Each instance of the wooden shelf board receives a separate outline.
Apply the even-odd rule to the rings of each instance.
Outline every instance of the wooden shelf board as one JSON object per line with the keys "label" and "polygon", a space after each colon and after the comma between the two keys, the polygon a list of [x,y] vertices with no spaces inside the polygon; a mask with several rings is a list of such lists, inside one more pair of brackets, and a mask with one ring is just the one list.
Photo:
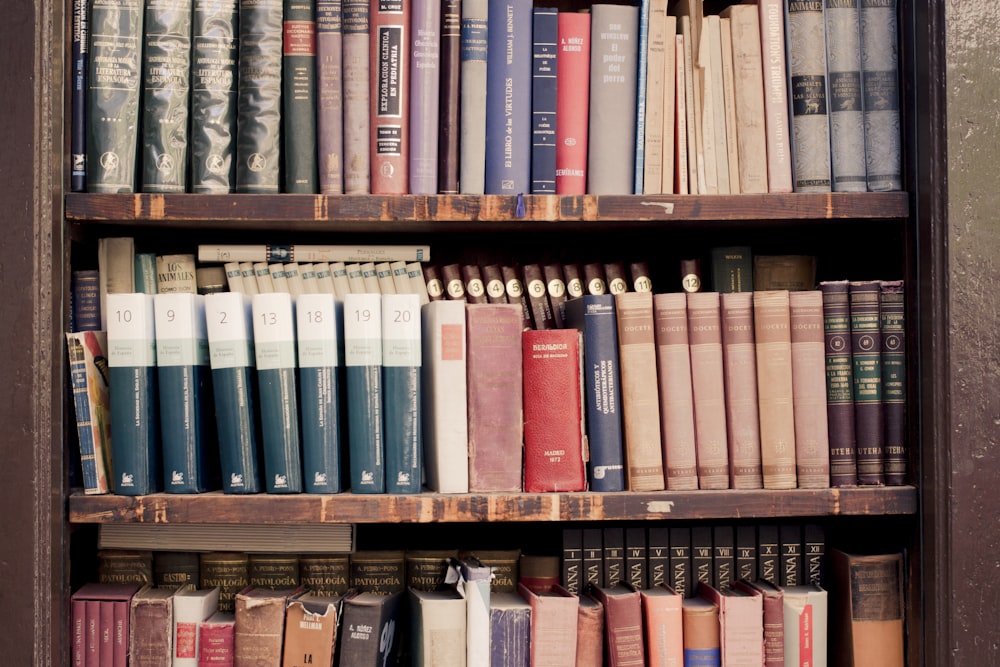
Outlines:
{"label": "wooden shelf board", "polygon": [[347,493],[328,495],[228,495],[218,492],[191,495],[157,494],[136,497],[74,493],[69,499],[69,522],[75,523],[159,522],[164,523],[349,523],[518,522],[751,518],[857,515],[909,515],[917,512],[917,491],[913,486],[776,491],[762,490],[686,491],[602,493],[415,494],[411,495],[367,495]]}

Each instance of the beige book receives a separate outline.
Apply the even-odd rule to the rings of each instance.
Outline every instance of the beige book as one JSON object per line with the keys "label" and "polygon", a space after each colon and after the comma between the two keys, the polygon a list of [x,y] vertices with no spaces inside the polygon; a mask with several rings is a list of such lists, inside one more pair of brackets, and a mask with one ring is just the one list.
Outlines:
{"label": "beige book", "polygon": [[689,16],[678,16],[683,49],[684,91],[684,100],[686,121],[688,194],[700,194],[698,175],[697,149],[698,145],[695,119],[700,106],[695,104],[695,86],[693,44],[694,40],[691,30],[691,21]]}
{"label": "beige book", "polygon": [[720,295],[716,292],[691,292],[686,294],[687,301],[693,396],[695,409],[696,441],[698,465],[699,489],[729,489],[729,466],[727,424],[725,409],[725,400]]}
{"label": "beige book", "polygon": [[768,192],[787,193],[792,191],[792,165],[786,69],[785,0],[758,0],[757,4],[760,42],[767,158]]}
{"label": "beige book", "polygon": [[663,181],[663,158],[665,143],[663,118],[664,114],[665,61],[666,41],[668,34],[666,16],[667,0],[652,0],[649,9],[646,81],[645,113],[643,194],[659,194],[664,192]]}
{"label": "beige book", "polygon": [[748,291],[721,293],[723,332],[723,348],[726,396],[726,408],[730,454],[731,482],[732,488],[739,489],[763,488],[758,408],[756,357],[753,312],[753,293]]}
{"label": "beige book", "polygon": [[789,294],[790,311],[794,410],[797,473],[798,487],[803,488],[825,488],[830,486],[830,468],[827,408],[824,324],[822,292],[818,290],[795,291]]}
{"label": "beige book", "polygon": [[677,81],[677,74],[676,17],[668,14],[665,18],[665,43],[663,69],[662,136],[661,192],[665,194],[676,193],[675,176],[676,154],[676,127],[677,111],[676,107]]}
{"label": "beige book", "polygon": [[246,294],[251,295],[258,293],[258,288],[256,276],[253,263],[249,262],[240,262],[239,267],[241,272],[243,283],[243,289]]}
{"label": "beige book", "polygon": [[690,189],[687,120],[686,90],[687,86],[686,51],[684,35],[678,34],[676,38],[675,63],[675,122],[675,187],[675,194],[690,194]]}
{"label": "beige book", "polygon": [[197,294],[197,280],[194,254],[186,253],[179,254],[156,255],[157,292],[161,294],[174,293],[186,293]]}
{"label": "beige book", "polygon": [[708,68],[711,73],[710,88],[705,91],[706,98],[712,96],[712,126],[714,134],[716,175],[719,194],[730,194],[731,190],[728,160],[728,141],[724,89],[724,80],[725,74],[722,61],[721,30],[721,19],[716,15],[705,16],[704,41],[708,54]]}
{"label": "beige book", "polygon": [[740,194],[739,166],[735,94],[734,67],[732,45],[731,18],[720,18],[720,44],[723,79],[724,114],[726,127],[727,149],[727,161],[729,172],[730,194]]}
{"label": "beige book", "polygon": [[681,292],[656,294],[653,298],[657,352],[656,357],[660,408],[662,447],[665,464],[666,486],[668,490],[691,490],[698,489],[695,417],[692,387],[686,295]]}
{"label": "beige book", "polygon": [[719,194],[719,188],[715,118],[714,80],[717,76],[710,55],[710,44],[708,24],[710,16],[703,17],[699,52],[696,59],[695,80],[698,87],[695,92],[696,100],[700,100],[701,107],[699,116],[696,121],[701,137],[699,148],[701,161],[699,163],[699,177],[704,170],[704,186],[703,194]]}
{"label": "beige book", "polygon": [[275,291],[269,266],[266,262],[258,262],[253,264],[253,268],[255,276],[257,288],[257,293],[272,293]]}
{"label": "beige book", "polygon": [[789,292],[785,290],[754,291],[754,315],[757,361],[757,374],[761,448],[764,489],[790,489],[796,487],[795,444]]}

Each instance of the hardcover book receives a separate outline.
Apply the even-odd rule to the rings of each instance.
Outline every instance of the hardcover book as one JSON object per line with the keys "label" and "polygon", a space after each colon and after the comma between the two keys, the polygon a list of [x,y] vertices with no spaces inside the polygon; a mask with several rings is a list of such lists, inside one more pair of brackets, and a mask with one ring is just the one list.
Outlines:
{"label": "hardcover book", "polygon": [[317,49],[316,0],[283,0],[282,72],[281,116],[286,128],[295,128],[284,133],[282,151],[284,192],[308,194],[316,193],[318,184],[317,149]]}
{"label": "hardcover book", "polygon": [[636,118],[634,142],[634,183],[632,194],[643,194],[644,190],[645,135],[647,98],[647,79],[649,44],[650,0],[641,0],[638,7],[638,18],[635,44],[637,57],[636,70]]}
{"label": "hardcover book", "polygon": [[528,602],[516,593],[497,593],[490,596],[489,603],[490,626],[489,639],[490,649],[487,664],[497,667],[526,667],[530,664],[529,646],[531,626],[531,608]]}
{"label": "hardcover book", "polygon": [[232,665],[234,658],[234,640],[235,614],[228,612],[217,611],[198,626],[199,640],[199,667],[215,665]]}
{"label": "hardcover book", "polygon": [[830,192],[831,184],[829,110],[827,96],[825,26],[822,3],[791,1],[787,6],[788,76],[789,81],[788,92],[790,100],[793,158],[794,192]]}
{"label": "hardcover book", "polygon": [[797,291],[789,293],[793,382],[793,405],[795,428],[796,456],[796,475],[799,488],[828,488],[830,484],[830,453],[827,420],[823,296],[820,290]]}
{"label": "hardcover book", "polygon": [[102,548],[97,550],[97,570],[99,583],[115,584],[137,583],[142,584],[153,583],[152,560],[152,552],[144,549],[118,549]]}
{"label": "hardcover book", "polygon": [[318,191],[322,194],[344,194],[344,116],[343,5],[342,0],[316,0],[316,95],[317,169]]}
{"label": "hardcover book", "polygon": [[713,291],[724,293],[753,291],[754,287],[753,276],[752,249],[748,246],[713,246],[710,251],[710,260]]}
{"label": "hardcover book", "polygon": [[369,194],[371,178],[370,134],[370,19],[369,0],[343,0],[342,9],[343,29],[342,46],[343,65],[344,145],[344,194]]}
{"label": "hardcover book", "polygon": [[219,611],[227,613],[235,613],[235,595],[249,585],[249,558],[247,553],[239,552],[220,552],[201,553],[200,558],[200,570],[199,583],[202,588],[211,588],[218,587],[220,591],[218,607]]}
{"label": "hardcover book", "polygon": [[684,655],[682,607],[683,597],[667,585],[662,585],[640,590],[647,664],[655,666],[684,665]]}
{"label": "hardcover book", "polygon": [[759,580],[742,580],[735,582],[734,587],[738,590],[753,594],[759,594],[762,599],[763,637],[763,658],[765,667],[784,667],[784,610],[782,589],[767,581]]}
{"label": "hardcover book", "polygon": [[442,69],[441,54],[441,24],[443,4],[440,0],[412,0],[411,11],[412,68],[410,81],[409,110],[410,121],[409,150],[409,193],[414,194],[438,194],[439,134],[442,130],[440,119],[440,85]]}
{"label": "hardcover book", "polygon": [[273,589],[298,587],[300,583],[299,567],[297,554],[281,553],[250,553],[248,561],[249,586]]}
{"label": "hardcover book", "polygon": [[419,590],[438,590],[446,587],[451,559],[457,558],[457,549],[421,550],[406,550],[404,555],[405,575],[405,583],[407,587]]}
{"label": "hardcover book", "polygon": [[274,589],[261,587],[249,586],[236,594],[235,605],[234,648],[234,665],[270,665],[279,664],[281,660],[285,620],[285,607],[287,600],[298,592],[295,588]]}
{"label": "hardcover book", "polygon": [[70,376],[83,484],[85,494],[103,494],[111,491],[113,478],[110,401],[110,389],[106,334],[102,331],[83,331],[66,334]]}
{"label": "hardcover book", "polygon": [[702,585],[712,585],[714,577],[714,567],[713,535],[712,526],[706,525],[695,525],[690,528],[691,542],[691,560],[693,593],[698,594]]}
{"label": "hardcover book", "polygon": [[729,464],[722,335],[721,309],[720,294],[713,292],[693,292],[687,294],[688,324],[696,434],[699,489],[729,489]]}
{"label": "hardcover book", "polygon": [[[828,595],[826,590],[814,585],[799,585],[782,588],[784,626],[784,661],[790,667],[825,667],[827,663],[828,631]],[[839,653],[844,646],[838,645],[835,653]],[[879,664],[892,664],[881,660]]]}
{"label": "hardcover book", "polygon": [[483,194],[485,190],[486,134],[487,62],[489,40],[487,0],[461,0],[460,105],[460,168],[459,185],[462,194]]}
{"label": "hardcover book", "polygon": [[[493,622],[492,613],[494,593],[491,589],[493,567],[484,563],[474,556],[465,556],[460,561],[456,558],[450,561],[448,577],[448,582],[453,578],[451,570],[457,565],[459,577],[458,591],[465,601],[465,625],[467,638],[464,664],[468,667],[485,667],[490,664],[493,653],[492,638],[491,634]],[[497,592],[497,596],[517,596],[511,592],[503,593]],[[523,628],[525,640],[527,639],[527,626]],[[525,657],[527,647],[523,646]],[[512,654],[517,655],[517,647]]]}
{"label": "hardcover book", "polygon": [[579,597],[558,586],[547,592],[534,593],[521,584],[518,588],[519,595],[529,603],[531,611],[529,650],[530,654],[530,664],[534,667],[574,667],[576,662],[577,625],[579,609]]}
{"label": "hardcover book", "polygon": [[300,584],[310,591],[320,595],[328,596],[341,595],[348,591],[349,562],[349,554],[304,554],[299,556],[299,576]]}
{"label": "hardcover book", "polygon": [[583,534],[581,528],[562,528],[561,578],[561,585],[572,593],[577,594],[581,593],[583,589]]}
{"label": "hardcover book", "polygon": [[467,627],[466,600],[453,589],[430,591],[410,589],[409,593],[410,599],[413,663],[414,667],[461,667],[467,664],[466,659]]}
{"label": "hardcover book", "polygon": [[173,596],[178,592],[171,588],[154,588],[150,586],[144,586],[131,597],[128,628],[129,634],[129,664],[138,667],[167,667],[172,664],[173,648]]}
{"label": "hardcover book", "polygon": [[754,330],[753,293],[746,291],[720,294],[723,326],[723,350],[726,398],[726,413],[730,455],[730,475],[732,488],[739,489],[763,488],[761,461],[761,448],[758,409],[756,356]]}
{"label": "hardcover book", "polygon": [[411,67],[411,0],[372,0],[370,7],[371,47],[370,71],[371,93],[370,149],[371,163],[371,194],[405,194],[408,190],[410,114],[409,104]]}
{"label": "hardcover book", "polygon": [[288,599],[286,608],[282,664],[291,667],[303,667],[310,664],[321,665],[332,665],[340,620],[341,595],[323,595],[307,590]]}
{"label": "hardcover book", "polygon": [[542,330],[555,328],[555,317],[553,309],[548,297],[545,278],[540,263],[528,263],[523,266],[525,292],[530,305],[535,329]]}
{"label": "hardcover book", "polygon": [[751,582],[757,580],[757,542],[756,527],[752,525],[738,525],[735,529],[735,574],[733,578],[737,581],[742,580]]}
{"label": "hardcover book", "polygon": [[[657,194],[672,191],[672,169],[671,174],[671,187],[663,190],[663,176],[665,137],[664,109],[668,98],[665,94],[667,68],[665,64],[667,38],[669,35],[671,57],[674,52],[674,37],[676,26],[668,32],[667,5],[666,0],[657,0],[648,4],[647,39],[644,87],[645,91],[642,167],[642,194]],[[669,70],[669,86],[674,86],[672,65]],[[672,154],[673,126],[671,122],[669,147]],[[671,94],[669,101],[672,112],[673,98]],[[637,158],[637,168],[641,167]]]}
{"label": "hardcover book", "polygon": [[604,606],[589,593],[583,593],[578,596],[579,602],[577,621],[576,656],[576,667],[602,667],[604,663]]}
{"label": "hardcover book", "polygon": [[[790,60],[793,56],[789,48],[790,40],[786,26],[791,12],[786,16],[785,7],[791,8],[792,2],[786,3],[782,0],[763,0],[758,3],[758,20],[760,32],[760,46],[764,91],[765,129],[766,133],[768,192],[793,192],[793,171],[795,167],[792,152],[795,143],[789,132],[789,120],[791,91],[789,73],[791,66]],[[820,33],[818,40],[824,39]]]}
{"label": "hardcover book", "polygon": [[588,147],[591,23],[590,13],[562,11],[558,16],[558,32],[559,48],[557,57],[556,152],[556,194],[585,194],[587,185],[587,161]]}
{"label": "hardcover book", "polygon": [[885,482],[883,465],[884,445],[884,418],[882,400],[882,389],[880,307],[880,281],[850,281],[848,288],[850,307],[850,328],[852,355],[854,406],[858,485],[881,485]]}
{"label": "hardcover book", "polygon": [[802,535],[802,527],[798,524],[783,523],[779,527],[778,533],[779,537],[779,574],[778,583],[782,586],[794,586],[803,584],[804,566]]}
{"label": "hardcover book", "polygon": [[197,586],[199,582],[199,556],[197,552],[189,551],[155,551],[153,558],[153,584],[159,587],[176,587],[183,584],[193,584]]}
{"label": "hardcover book", "polygon": [[872,664],[900,667],[905,664],[904,633],[905,624],[904,589],[904,562],[902,553],[863,554],[846,552],[834,549],[830,553],[832,616],[830,623],[830,645],[838,648],[831,656],[833,663],[841,667],[853,667]]}
{"label": "hardcover book", "polygon": [[86,191],[86,135],[88,126],[87,107],[90,41],[90,14],[89,3],[85,0],[76,0],[72,3],[70,48],[71,84],[70,100],[71,104],[70,148],[71,162],[71,172],[70,189],[74,192]]}
{"label": "hardcover book", "polygon": [[907,458],[906,407],[905,301],[903,281],[880,281],[880,324],[882,344],[881,363],[885,435],[884,440],[884,473],[886,486],[898,486],[906,483]]}
{"label": "hardcover book", "polygon": [[340,660],[339,665],[378,665],[393,664],[399,647],[405,605],[403,601],[406,594],[402,591],[386,595],[366,592],[352,592],[345,597],[341,625],[343,629],[339,652]]}
{"label": "hardcover book", "polygon": [[758,553],[758,577],[777,586],[780,582],[780,546],[779,529],[776,524],[762,524],[757,527]]}
{"label": "hardcover book", "polygon": [[382,398],[382,297],[378,294],[350,292],[344,298],[344,327],[350,484],[353,493],[384,493],[386,489],[384,429]]}
{"label": "hardcover book", "polygon": [[593,589],[594,596],[603,605],[605,612],[605,638],[607,661],[608,667],[624,667],[625,665],[644,664],[645,660],[642,608],[640,592],[625,585],[612,585]]}
{"label": "hardcover book", "polygon": [[362,550],[351,553],[350,564],[349,587],[362,592],[367,592],[383,595],[391,594],[405,590],[405,552],[401,550]]}
{"label": "hardcover book", "polygon": [[532,28],[533,49],[532,53],[531,98],[532,115],[531,168],[531,194],[556,194],[556,160],[558,76],[558,22],[559,12],[556,7],[533,7]]}
{"label": "hardcover book", "polygon": [[830,479],[832,487],[853,486],[857,484],[857,475],[853,381],[853,359],[850,326],[849,284],[847,280],[821,282],[819,288],[823,294],[824,330],[828,434],[830,446]]}
{"label": "hardcover book", "polygon": [[759,592],[742,588],[732,588],[724,590],[709,586],[699,587],[700,595],[715,605],[719,612],[721,657],[722,663],[731,667],[758,667],[764,664],[764,650],[763,597]]}
{"label": "hardcover book", "polygon": [[829,113],[831,148],[832,189],[836,192],[863,192],[867,190],[867,176],[865,160],[865,137],[861,80],[860,17],[858,0],[826,0],[824,5]]}
{"label": "hardcover book", "polygon": [[460,95],[461,71],[462,0],[445,0],[441,5],[440,83],[439,88],[438,166],[437,171],[438,192],[445,194],[459,194],[460,160],[460,124],[462,95]]}
{"label": "hardcover book", "polygon": [[802,528],[803,572],[803,583],[815,584],[821,586],[825,585],[826,545],[825,531],[822,525],[817,523],[805,523]]}
{"label": "hardcover book", "polygon": [[869,191],[897,191],[902,189],[901,124],[898,61],[898,33],[897,2],[882,0],[860,0],[861,23],[861,68],[866,152],[867,182]]}
{"label": "hardcover book", "polygon": [[182,587],[173,597],[173,626],[172,631],[173,653],[172,665],[178,667],[197,667],[199,655],[199,625],[217,611],[219,592],[219,588],[199,589]]}
{"label": "hardcover book", "polygon": [[582,589],[585,593],[590,587],[604,585],[603,548],[603,530],[598,527],[583,528],[583,572]]}
{"label": "hardcover book", "polygon": [[519,582],[535,591],[549,589],[556,585],[560,585],[560,560],[557,556],[521,554],[519,561]]}
{"label": "hardcover book", "polygon": [[757,359],[757,372],[761,449],[764,489],[787,489],[796,487],[796,462],[789,301],[789,292],[782,290],[754,292],[754,318]]}
{"label": "hardcover book", "polygon": [[[104,664],[125,664],[128,647],[129,617],[128,611],[131,599],[142,586],[136,584],[86,583],[71,595],[71,611],[72,641],[70,653],[74,667],[100,663],[102,647],[108,659]],[[121,644],[116,640],[120,632]]]}
{"label": "hardcover book", "polygon": [[385,464],[385,485],[387,493],[418,493],[421,489],[421,477],[423,465],[423,455],[421,395],[421,314],[418,294],[383,294],[382,299],[382,387]]}
{"label": "hardcover book", "polygon": [[670,527],[669,532],[669,567],[667,584],[683,597],[694,597],[696,585],[692,572],[691,549],[691,529],[686,527]]}
{"label": "hardcover book", "polygon": [[602,585],[606,587],[612,587],[623,581],[625,573],[625,558],[624,529],[619,526],[607,525],[602,528],[602,543],[603,547],[602,560],[603,571],[602,576]]}
{"label": "hardcover book", "polygon": [[670,530],[667,526],[655,525],[647,528],[646,564],[648,572],[648,585],[652,587],[668,583],[670,570]]}
{"label": "hardcover book", "polygon": [[721,667],[721,627],[718,606],[703,597],[692,597],[683,599],[682,610],[684,664],[711,667]]}
{"label": "hardcover book", "polygon": [[101,330],[100,283],[100,271],[92,270],[74,270],[71,274],[71,332],[75,332]]}
{"label": "hardcover book", "polygon": [[730,589],[735,578],[735,532],[733,527],[729,525],[714,525],[712,529],[713,550],[712,554],[713,564],[712,586],[724,593]]}

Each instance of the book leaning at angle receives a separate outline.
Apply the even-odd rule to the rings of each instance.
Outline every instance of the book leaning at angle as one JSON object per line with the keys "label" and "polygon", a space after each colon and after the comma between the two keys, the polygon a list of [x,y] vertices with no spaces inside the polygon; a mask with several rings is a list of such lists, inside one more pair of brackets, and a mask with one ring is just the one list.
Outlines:
{"label": "book leaning at angle", "polygon": [[106,334],[102,331],[84,331],[66,334],[71,384],[72,388],[83,484],[85,494],[102,494],[112,491],[113,471],[111,429],[109,372],[106,352],[107,346]]}

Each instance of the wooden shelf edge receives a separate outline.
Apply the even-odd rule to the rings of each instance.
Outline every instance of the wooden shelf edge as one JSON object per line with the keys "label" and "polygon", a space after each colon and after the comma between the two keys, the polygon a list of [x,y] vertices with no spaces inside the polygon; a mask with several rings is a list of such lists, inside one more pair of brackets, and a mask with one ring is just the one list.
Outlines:
{"label": "wooden shelf edge", "polygon": [[291,221],[314,224],[329,223],[332,228],[348,222],[579,222],[618,221],[669,222],[673,221],[899,219],[909,215],[909,198],[906,192],[868,193],[697,195],[367,195],[124,194],[68,193],[65,200],[65,218],[79,222],[169,225],[199,222],[241,228],[264,222]]}
{"label": "wooden shelf edge", "polygon": [[74,493],[69,498],[69,522],[74,523],[278,523],[309,523],[313,524],[374,523],[562,522],[622,520],[750,519],[819,516],[911,515],[917,512],[917,489],[911,486],[774,491],[768,490],[685,491],[602,493],[545,493],[366,495],[347,493],[328,495],[228,495],[217,492],[193,495],[156,494],[136,497]]}

